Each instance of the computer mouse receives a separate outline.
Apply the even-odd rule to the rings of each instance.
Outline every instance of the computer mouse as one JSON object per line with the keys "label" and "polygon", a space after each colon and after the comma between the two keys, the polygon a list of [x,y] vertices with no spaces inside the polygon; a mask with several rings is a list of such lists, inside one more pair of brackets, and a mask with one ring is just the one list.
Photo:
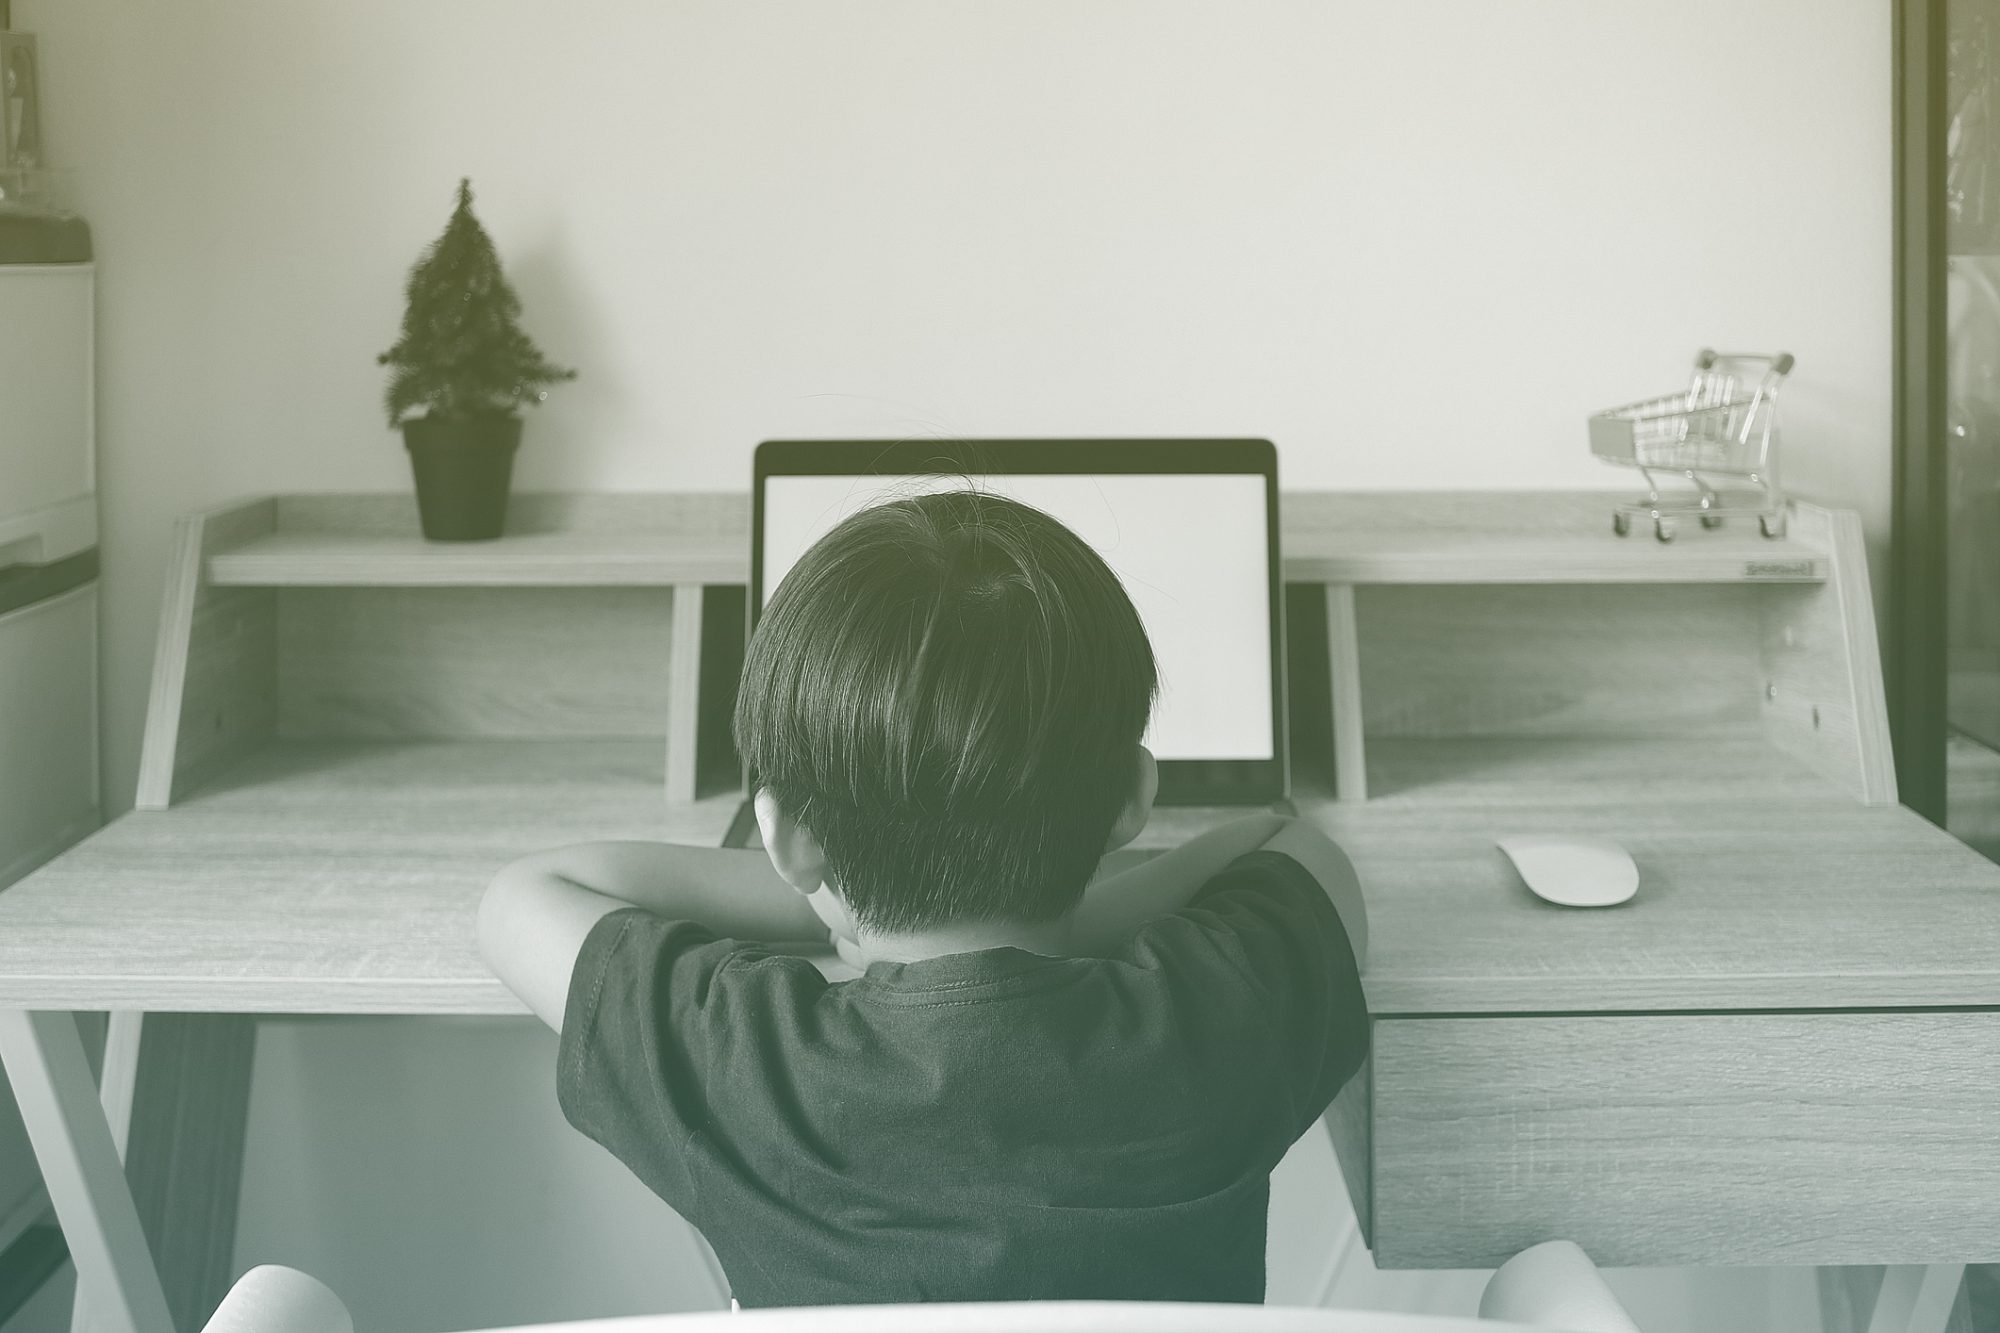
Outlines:
{"label": "computer mouse", "polygon": [[1579,907],[1601,907],[1624,903],[1635,895],[1639,879],[1638,868],[1628,853],[1616,843],[1604,838],[1531,835],[1501,839],[1496,845],[1509,857],[1528,888],[1543,900],[1559,905]]}

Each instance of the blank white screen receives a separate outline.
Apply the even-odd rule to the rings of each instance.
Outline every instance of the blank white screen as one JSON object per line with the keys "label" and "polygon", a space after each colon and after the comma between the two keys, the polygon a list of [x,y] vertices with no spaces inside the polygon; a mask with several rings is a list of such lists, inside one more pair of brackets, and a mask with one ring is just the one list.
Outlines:
{"label": "blank white screen", "polygon": [[[983,475],[974,482],[978,489],[1015,498],[1053,515],[1094,548],[1118,576],[1147,629],[1159,668],[1161,693],[1145,741],[1158,758],[1180,760],[1274,759],[1269,560],[1265,480],[1250,474]],[[765,605],[787,572],[813,543],[848,515],[882,499],[964,487],[960,477],[773,476],[765,478],[761,597]]]}

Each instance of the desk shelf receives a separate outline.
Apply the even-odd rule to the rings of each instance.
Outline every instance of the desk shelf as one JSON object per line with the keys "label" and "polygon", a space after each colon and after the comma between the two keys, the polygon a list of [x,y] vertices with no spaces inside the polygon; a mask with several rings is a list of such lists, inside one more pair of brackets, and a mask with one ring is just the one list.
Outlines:
{"label": "desk shelf", "polygon": [[[650,586],[743,584],[748,576],[749,501],[741,493],[515,497],[507,536],[493,542],[429,543],[417,536],[414,506],[406,497],[358,495],[276,497],[269,527],[217,548],[207,559],[206,577],[217,586]],[[1304,492],[1285,495],[1282,545],[1288,582],[1356,584],[1819,583],[1828,577],[1827,550],[1798,538],[1764,539],[1751,517],[1664,546],[1649,539],[1618,539],[1609,532],[1610,495],[1366,494]]]}
{"label": "desk shelf", "polygon": [[[506,537],[487,543],[425,543],[409,496],[296,494],[250,501],[184,520],[163,623],[138,804],[160,809],[271,737],[656,735],[666,753],[666,799],[692,801],[704,772],[726,787],[734,770],[726,745],[728,695],[741,649],[741,585],[747,576],[748,497],[720,494],[518,495]],[[1332,767],[1344,799],[1367,798],[1368,744],[1438,734],[1542,736],[1746,731],[1873,802],[1893,796],[1858,529],[1852,515],[1798,504],[1787,538],[1763,539],[1750,518],[1687,533],[1670,545],[1610,533],[1610,493],[1292,493],[1285,496],[1283,546],[1293,602],[1306,587],[1324,589],[1324,607],[1295,622],[1293,639],[1326,643],[1318,671],[1294,669],[1293,711],[1322,716],[1305,750],[1332,736]]]}
{"label": "desk shelf", "polygon": [[236,587],[654,587],[744,583],[747,577],[748,502],[740,493],[711,494],[527,495],[513,497],[506,536],[495,541],[432,543],[419,536],[413,499],[400,496],[366,495],[281,496],[270,502],[268,525],[217,545],[206,558],[206,577],[214,585]]}

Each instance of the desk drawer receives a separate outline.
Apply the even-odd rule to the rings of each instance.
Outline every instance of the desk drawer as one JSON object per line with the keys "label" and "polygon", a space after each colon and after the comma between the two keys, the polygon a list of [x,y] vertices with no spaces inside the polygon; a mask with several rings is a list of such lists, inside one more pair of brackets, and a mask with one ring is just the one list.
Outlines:
{"label": "desk drawer", "polygon": [[1375,1258],[1384,1268],[1489,1267],[1543,1239],[1572,1238],[1604,1265],[1841,1264],[2000,1260],[2000,1012],[1814,1013],[1381,1020],[1375,1024],[1368,1143]]}

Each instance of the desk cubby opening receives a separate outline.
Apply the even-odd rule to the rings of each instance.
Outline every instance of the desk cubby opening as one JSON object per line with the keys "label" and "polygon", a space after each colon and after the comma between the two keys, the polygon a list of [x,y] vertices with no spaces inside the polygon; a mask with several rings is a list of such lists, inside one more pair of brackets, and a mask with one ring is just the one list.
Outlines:
{"label": "desk cubby opening", "polygon": [[[1852,514],[1797,504],[1786,538],[1766,541],[1744,524],[1688,533],[1672,547],[1610,535],[1607,495],[1307,494],[1284,498],[1292,753],[1300,793],[1416,799],[1467,789],[1453,765],[1518,753],[1501,766],[1520,782],[1558,784],[1601,771],[1605,756],[1624,746],[1635,777],[1696,782],[1769,751],[1868,803],[1894,799],[1858,522]],[[660,745],[668,800],[733,790],[741,780],[727,731],[741,655],[748,516],[744,495],[519,495],[506,537],[492,543],[424,543],[408,496],[279,496],[184,519],[169,580],[139,797],[141,808],[163,808],[257,748],[275,741],[369,738],[645,739]]]}

